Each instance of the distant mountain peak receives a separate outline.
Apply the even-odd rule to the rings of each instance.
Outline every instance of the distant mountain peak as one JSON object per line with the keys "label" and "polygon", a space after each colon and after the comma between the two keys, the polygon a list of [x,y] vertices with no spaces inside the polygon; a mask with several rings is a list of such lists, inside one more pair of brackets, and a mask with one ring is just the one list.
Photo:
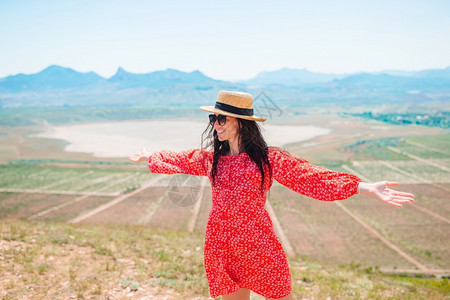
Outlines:
{"label": "distant mountain peak", "polygon": [[68,69],[68,68],[53,64],[54,65],[51,65],[44,69],[43,71],[47,70],[60,69]]}
{"label": "distant mountain peak", "polygon": [[124,69],[124,68],[119,66],[117,69],[117,70],[114,76],[126,74],[131,74]]}
{"label": "distant mountain peak", "polygon": [[51,65],[49,66],[40,72],[41,73],[45,74],[46,73],[59,73],[66,72],[64,73],[72,72],[76,73],[76,71],[70,68],[64,67],[57,65]]}

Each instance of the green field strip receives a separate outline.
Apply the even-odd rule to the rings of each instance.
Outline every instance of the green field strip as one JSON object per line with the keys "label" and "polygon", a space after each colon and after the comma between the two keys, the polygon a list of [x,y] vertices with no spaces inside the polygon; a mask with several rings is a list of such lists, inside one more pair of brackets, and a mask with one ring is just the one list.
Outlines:
{"label": "green field strip", "polygon": [[[86,176],[81,176],[73,181],[64,183],[57,188],[64,190],[85,191],[95,191],[102,190],[102,192],[111,193],[123,192],[128,189],[132,189],[139,186],[139,184],[133,184],[135,179],[131,178],[130,183],[124,182],[119,182],[124,178],[137,173],[134,171],[123,171],[111,170],[106,172],[104,171],[95,171],[91,173]],[[141,182],[151,179],[154,176],[146,174],[148,175],[139,176]],[[118,182],[118,185],[110,184],[113,182]]]}
{"label": "green field strip", "polygon": [[[412,141],[408,139],[405,140],[406,143],[422,149],[425,149],[432,152],[437,153],[443,154],[447,156],[450,156],[450,154],[447,147],[443,147],[437,148],[430,146],[426,144],[423,144]],[[447,146],[450,147],[450,144]]]}
{"label": "green field strip", "polygon": [[[400,161],[356,161],[349,167],[372,181],[379,181],[383,180],[396,181],[404,183],[431,183],[435,182],[437,183],[441,182],[443,183],[450,182],[450,173],[425,163],[417,161]],[[348,170],[347,173],[351,173]]]}
{"label": "green field strip", "polygon": [[[27,191],[34,190],[47,190],[54,193],[59,191],[84,192],[90,192],[98,190],[103,187],[108,185],[108,181],[115,181],[135,173],[137,171],[128,171],[109,169],[96,169],[62,168],[35,166],[24,166],[4,165],[0,167],[0,188],[12,190],[16,191],[21,190]],[[121,183],[116,186],[110,186],[106,193],[120,192],[137,187],[142,182],[156,176],[148,172],[140,172],[139,179],[132,179],[128,182]]]}
{"label": "green field strip", "polygon": [[419,144],[415,144],[404,143],[397,145],[395,148],[401,151],[401,152],[405,152],[420,157],[424,159],[428,159],[432,158],[437,159],[449,159],[450,157],[450,153],[447,149],[447,151],[442,150],[442,151],[437,149],[435,150],[428,148],[424,146],[420,147]]}
{"label": "green field strip", "polygon": [[402,161],[390,161],[389,163],[398,168],[417,177],[425,179],[425,180],[437,183],[446,183],[450,182],[450,172],[441,169],[423,162],[419,161],[406,162]]}
{"label": "green field strip", "polygon": [[122,173],[129,174],[133,171],[102,170],[94,169],[62,168],[44,167],[14,166],[9,165],[5,166],[0,166],[0,188],[33,189],[58,190],[76,191],[91,190],[97,189],[97,187],[86,188],[101,181],[99,178],[108,176],[113,177],[120,177]]}
{"label": "green field strip", "polygon": [[[81,177],[86,176],[92,172],[92,171],[80,176],[76,176],[70,177],[70,174],[65,174],[66,176],[61,179],[60,180],[50,184],[43,186],[40,187],[40,189],[46,190],[50,190],[51,188],[60,186],[65,183],[74,181]],[[57,187],[56,189],[58,189]]]}
{"label": "green field strip", "polygon": [[99,174],[101,175],[97,177],[84,182],[84,184],[80,184],[80,185],[76,187],[76,190],[81,191],[95,191],[100,189],[109,184],[117,179],[121,177],[120,174]]}
{"label": "green field strip", "polygon": [[405,142],[411,142],[419,144],[428,147],[446,152],[450,149],[450,134],[446,134],[448,135],[431,136],[417,137],[408,137]]}
{"label": "green field strip", "polygon": [[100,188],[96,191],[104,191],[113,188],[115,188],[115,191],[121,191],[123,192],[125,190],[119,189],[120,184],[126,183],[132,180],[138,176],[138,173],[134,172],[136,173],[126,174],[120,174],[120,177],[116,178],[115,180],[111,180],[106,184],[105,184]]}
{"label": "green field strip", "polygon": [[63,183],[57,187],[58,189],[65,190],[85,192],[98,190],[102,185],[106,185],[106,180],[114,178],[119,178],[121,173],[113,170],[94,170],[96,169],[86,172],[82,173],[76,178],[72,181]]}
{"label": "green field strip", "polygon": [[72,191],[50,190],[28,189],[5,188],[0,188],[0,192],[13,193],[35,194],[59,195],[88,195],[113,197],[118,195],[118,193],[106,193],[98,192],[100,193],[92,192],[80,192]]}
{"label": "green field strip", "polygon": [[34,178],[39,176],[43,176],[50,172],[50,169],[46,169],[48,168],[45,169],[40,171],[38,171],[35,173],[28,176],[28,178]]}
{"label": "green field strip", "polygon": [[[340,149],[343,151],[351,151],[353,155],[352,159],[361,160],[361,161],[368,160],[411,160],[411,158],[389,150],[388,147],[391,146],[397,146],[402,143],[397,139],[388,139],[382,138],[380,139],[361,139],[351,144],[344,145]],[[326,156],[326,153],[323,154]]]}
{"label": "green field strip", "polygon": [[[381,181],[386,180],[391,181],[395,181],[407,183],[415,183],[420,182],[419,180],[399,173],[387,167],[379,161],[355,161],[352,165],[347,167],[353,170],[360,174],[371,182]],[[410,161],[400,161],[407,164]],[[352,172],[347,171],[348,174]]]}
{"label": "green field strip", "polygon": [[416,175],[416,174],[409,172],[406,171],[395,166],[390,162],[386,161],[379,162],[388,168],[398,173],[407,177],[413,178],[417,180],[418,180],[418,182],[428,183],[432,183],[432,181],[425,179]]}
{"label": "green field strip", "polygon": [[399,150],[399,149],[392,147],[388,147],[390,151],[396,152],[409,157],[417,161],[418,161],[422,162],[431,166],[433,166],[447,172],[450,172],[450,169],[437,163],[434,163],[433,161],[425,159],[407,152]]}
{"label": "green field strip", "polygon": [[[101,191],[106,192],[121,192],[133,190],[139,188],[142,184],[143,183],[150,180],[155,177],[155,174],[140,172],[136,173],[133,173],[134,176],[124,181],[118,181],[113,185],[109,186],[105,186],[105,188]],[[128,174],[122,174],[122,176],[126,176]]]}
{"label": "green field strip", "polygon": [[32,189],[52,183],[59,180],[64,177],[64,175],[68,173],[72,175],[75,174],[63,169],[53,168],[49,170],[45,170],[41,167],[17,166],[0,166],[0,187],[5,188],[15,188]]}
{"label": "green field strip", "polygon": [[432,159],[428,159],[431,161],[447,168],[450,169],[450,159],[438,159],[430,158]]}
{"label": "green field strip", "polygon": [[358,176],[361,180],[366,182],[370,182],[371,180],[367,177],[354,169],[353,169],[346,165],[342,165],[342,167],[347,173],[352,174]]}

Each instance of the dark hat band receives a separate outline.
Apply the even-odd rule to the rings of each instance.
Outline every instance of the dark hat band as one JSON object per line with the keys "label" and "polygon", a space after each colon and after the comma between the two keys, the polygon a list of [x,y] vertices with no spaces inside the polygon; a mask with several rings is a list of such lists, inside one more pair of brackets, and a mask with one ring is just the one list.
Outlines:
{"label": "dark hat band", "polygon": [[251,109],[241,108],[226,104],[220,102],[216,102],[215,107],[215,108],[235,114],[249,116],[253,116],[253,109]]}

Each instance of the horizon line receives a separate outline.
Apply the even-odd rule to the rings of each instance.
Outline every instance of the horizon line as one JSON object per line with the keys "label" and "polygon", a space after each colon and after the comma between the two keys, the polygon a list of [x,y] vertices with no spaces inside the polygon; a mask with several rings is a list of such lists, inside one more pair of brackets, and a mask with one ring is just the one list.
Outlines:
{"label": "horizon line", "polygon": [[27,73],[19,72],[14,74],[10,74],[0,78],[3,79],[11,76],[26,75],[34,75],[40,73],[45,70],[51,67],[57,67],[72,70],[76,72],[85,74],[89,73],[93,73],[105,79],[109,79],[113,77],[118,73],[120,69],[128,73],[138,75],[143,75],[156,72],[162,72],[170,70],[173,70],[185,73],[190,73],[199,72],[208,77],[213,79],[225,81],[236,82],[244,81],[252,79],[259,75],[263,73],[267,73],[285,70],[307,71],[313,73],[319,74],[336,75],[341,75],[370,74],[386,72],[400,71],[405,72],[417,72],[435,70],[445,70],[450,68],[450,65],[445,67],[437,68],[429,68],[409,70],[407,69],[383,69],[375,71],[365,71],[343,72],[325,72],[313,71],[307,68],[297,68],[283,67],[271,70],[266,70],[260,71],[254,76],[248,79],[234,79],[236,80],[217,79],[208,75],[204,72],[198,69],[190,71],[186,71],[170,67],[165,68],[167,69],[162,69],[150,71],[143,73],[135,73],[128,71],[122,66],[118,66],[115,73],[108,77],[104,76],[93,70],[87,71],[80,71],[75,68],[71,67],[64,66],[56,64],[51,64],[44,68],[39,71],[32,73]]}

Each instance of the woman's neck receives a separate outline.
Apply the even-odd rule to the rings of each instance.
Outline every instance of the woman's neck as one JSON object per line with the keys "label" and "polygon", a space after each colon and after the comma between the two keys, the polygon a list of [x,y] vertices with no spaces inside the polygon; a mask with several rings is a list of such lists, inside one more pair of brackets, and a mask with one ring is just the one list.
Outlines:
{"label": "woman's neck", "polygon": [[229,155],[236,155],[240,153],[239,140],[240,139],[236,138],[232,140],[228,140],[229,146],[230,146]]}

